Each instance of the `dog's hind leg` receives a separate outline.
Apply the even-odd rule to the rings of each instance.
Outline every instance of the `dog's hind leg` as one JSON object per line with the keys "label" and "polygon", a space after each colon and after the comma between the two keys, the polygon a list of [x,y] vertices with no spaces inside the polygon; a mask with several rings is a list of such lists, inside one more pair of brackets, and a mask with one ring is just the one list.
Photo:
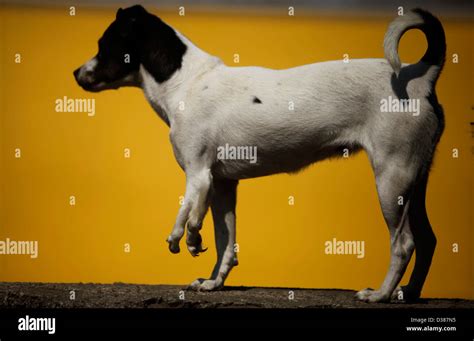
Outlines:
{"label": "dog's hind leg", "polygon": [[411,203],[411,197],[412,187],[415,183],[418,167],[414,167],[403,160],[392,159],[391,162],[385,163],[381,169],[376,170],[376,180],[379,199],[385,220],[388,226],[390,234],[391,253],[390,266],[382,285],[379,290],[366,289],[358,292],[356,296],[358,299],[369,302],[381,302],[390,300],[392,294],[402,277],[405,271],[414,250],[415,245],[413,235],[410,228],[409,211]]}
{"label": "dog's hind leg", "polygon": [[[436,245],[436,238],[429,221],[426,210],[425,200],[428,177],[427,173],[416,186],[412,197],[408,214],[412,233],[414,237],[416,254],[415,266],[410,278],[408,285],[394,291],[393,298],[401,298],[406,301],[412,301],[417,299],[421,296],[421,291],[429,270]],[[401,290],[402,296],[400,294]]]}
{"label": "dog's hind leg", "polygon": [[217,255],[217,260],[210,279],[198,279],[190,285],[190,289],[199,290],[215,290],[221,288],[224,284],[224,282],[233,266],[237,265],[237,258],[235,250],[236,234],[236,217],[235,213],[236,199],[236,193],[238,181],[234,180],[214,179],[213,184],[213,192],[211,200],[211,210],[213,215]]}

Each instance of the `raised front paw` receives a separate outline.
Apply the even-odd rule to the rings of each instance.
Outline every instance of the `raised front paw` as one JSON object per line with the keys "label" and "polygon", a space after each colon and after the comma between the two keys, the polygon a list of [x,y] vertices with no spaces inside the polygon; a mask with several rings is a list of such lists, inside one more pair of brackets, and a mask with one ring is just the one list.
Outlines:
{"label": "raised front paw", "polygon": [[176,239],[174,238],[170,235],[167,239],[166,241],[169,243],[169,250],[174,254],[176,254],[180,252],[179,241],[179,239]]}
{"label": "raised front paw", "polygon": [[195,257],[199,255],[199,253],[205,252],[208,249],[202,247],[202,238],[199,232],[198,231],[190,232],[189,230],[187,236],[186,241],[188,250],[194,258]]}

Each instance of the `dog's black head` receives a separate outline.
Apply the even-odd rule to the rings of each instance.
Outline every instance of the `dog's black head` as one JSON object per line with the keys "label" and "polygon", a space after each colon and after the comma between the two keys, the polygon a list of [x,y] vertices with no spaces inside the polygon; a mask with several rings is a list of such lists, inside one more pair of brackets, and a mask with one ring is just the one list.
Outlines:
{"label": "dog's black head", "polygon": [[99,49],[98,54],[74,72],[76,80],[80,86],[89,91],[98,91],[126,86],[139,86],[138,70],[141,64],[151,74],[158,83],[166,82],[181,66],[183,56],[186,50],[186,45],[179,39],[174,30],[163,22],[157,17],[147,12],[142,6],[137,5],[124,9],[119,9],[115,20],[107,29],[99,41]]}

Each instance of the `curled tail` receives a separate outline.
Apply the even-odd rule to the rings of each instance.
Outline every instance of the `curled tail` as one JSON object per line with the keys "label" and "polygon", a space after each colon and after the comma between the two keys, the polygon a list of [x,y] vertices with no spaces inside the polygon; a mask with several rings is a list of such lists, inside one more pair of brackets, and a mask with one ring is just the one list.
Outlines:
{"label": "curled tail", "polygon": [[441,23],[437,18],[427,11],[420,9],[414,9],[404,15],[399,17],[391,22],[385,35],[384,42],[384,47],[385,57],[391,65],[397,76],[398,76],[401,68],[401,64],[398,52],[399,41],[405,32],[411,29],[420,29],[426,35],[428,46],[426,53],[422,58],[419,63],[423,63],[429,65],[437,66],[439,69],[437,74],[439,75],[444,65],[446,52],[446,43],[444,30]]}

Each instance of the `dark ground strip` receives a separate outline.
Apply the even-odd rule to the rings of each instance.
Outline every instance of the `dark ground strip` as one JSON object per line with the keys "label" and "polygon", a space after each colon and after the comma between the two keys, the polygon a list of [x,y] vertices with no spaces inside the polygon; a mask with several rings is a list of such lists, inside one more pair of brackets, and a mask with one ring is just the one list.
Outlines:
{"label": "dark ground strip", "polygon": [[[17,283],[0,283],[0,308],[179,308],[183,307],[196,308],[400,308],[474,308],[474,301],[461,299],[447,299],[427,298],[411,304],[400,302],[388,304],[371,304],[358,301],[354,299],[355,291],[349,290],[327,289],[307,289],[244,287],[227,287],[217,292],[199,292],[187,291],[184,286],[157,285],[115,284],[91,284]],[[294,300],[289,300],[289,290],[294,291]],[[75,300],[70,299],[71,290],[75,291]],[[184,292],[184,300],[180,298]]]}

